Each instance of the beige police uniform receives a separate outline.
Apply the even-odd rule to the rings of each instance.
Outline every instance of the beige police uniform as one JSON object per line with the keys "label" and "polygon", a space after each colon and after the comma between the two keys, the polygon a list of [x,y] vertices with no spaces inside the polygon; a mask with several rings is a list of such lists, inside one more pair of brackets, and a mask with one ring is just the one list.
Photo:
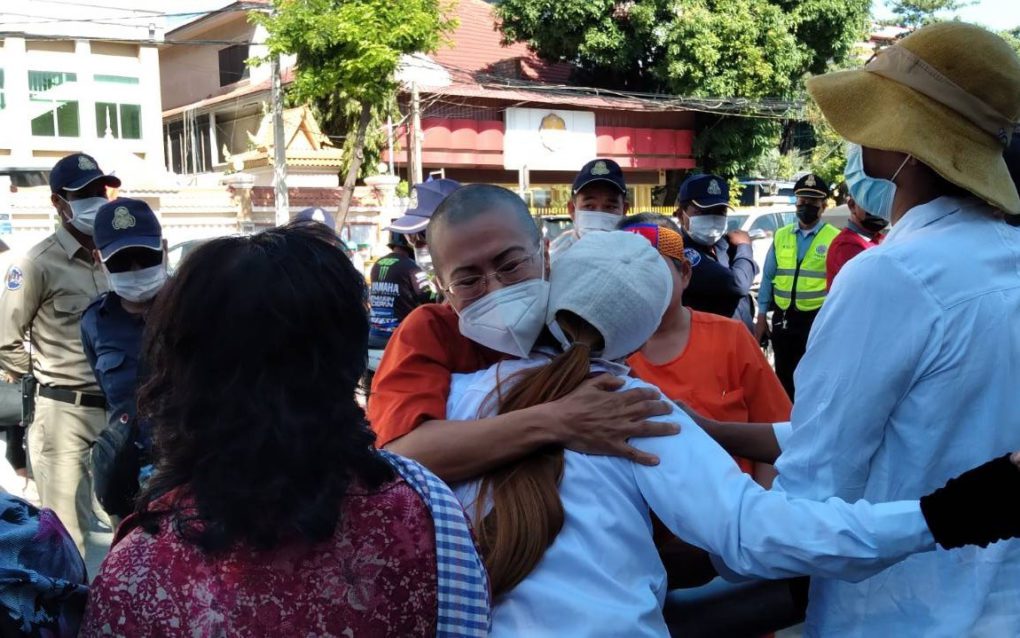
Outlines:
{"label": "beige police uniform", "polygon": [[0,302],[0,367],[18,377],[29,372],[29,355],[24,346],[25,335],[31,334],[32,370],[40,385],[64,391],[62,400],[37,396],[35,418],[28,431],[29,461],[33,470],[42,504],[54,510],[83,552],[84,534],[93,520],[92,492],[87,463],[89,449],[106,424],[104,407],[83,407],[80,400],[95,401],[102,393],[86,359],[81,341],[80,317],[92,299],[108,289],[106,277],[91,255],[62,225],[55,233],[35,246],[22,258],[12,260],[6,271]]}

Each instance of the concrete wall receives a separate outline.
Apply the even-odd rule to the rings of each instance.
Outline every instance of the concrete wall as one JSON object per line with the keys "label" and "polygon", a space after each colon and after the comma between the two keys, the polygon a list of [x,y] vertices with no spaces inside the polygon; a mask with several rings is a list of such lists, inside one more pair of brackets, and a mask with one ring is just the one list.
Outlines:
{"label": "concrete wall", "polygon": [[[164,109],[169,110],[224,93],[225,89],[219,85],[219,51],[230,46],[223,44],[167,44],[160,50],[161,88]],[[245,13],[230,14],[231,19],[220,26],[194,35],[189,35],[187,39],[243,42],[262,41],[263,33],[256,40],[256,26],[247,23]],[[258,55],[257,47],[249,47],[249,56]],[[247,84],[250,80],[242,80],[239,85]]]}
{"label": "concrete wall", "polygon": [[[231,46],[225,42],[249,43],[248,57],[253,59],[265,56],[268,50],[261,43],[265,42],[267,32],[263,27],[250,24],[245,13],[228,13],[169,34],[171,42],[164,45],[160,52],[160,64],[162,72],[161,86],[164,109],[169,110],[190,104],[248,86],[254,86],[270,80],[270,64],[260,64],[249,68],[249,78],[222,87],[219,82],[219,51]],[[284,69],[292,67],[295,62],[295,56],[284,56],[281,62]],[[197,44],[189,44],[185,42],[194,40]]]}

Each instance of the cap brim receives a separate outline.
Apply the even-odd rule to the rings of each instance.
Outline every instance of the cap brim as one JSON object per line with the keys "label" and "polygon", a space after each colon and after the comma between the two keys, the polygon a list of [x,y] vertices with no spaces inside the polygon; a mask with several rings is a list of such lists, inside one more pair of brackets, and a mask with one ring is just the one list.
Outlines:
{"label": "cap brim", "polygon": [[824,198],[828,197],[828,193],[823,191],[809,188],[804,188],[794,192],[794,196],[811,197],[820,198]]}
{"label": "cap brim", "polygon": [[430,218],[414,215],[404,215],[393,222],[386,230],[403,234],[410,234],[424,231],[427,227]]}
{"label": "cap brim", "polygon": [[732,212],[733,208],[727,199],[718,201],[712,200],[706,200],[691,200],[691,203],[695,206],[701,209],[706,209],[720,206],[724,206]]}
{"label": "cap brim", "polygon": [[63,191],[74,192],[80,190],[98,180],[105,180],[105,185],[114,188],[119,188],[121,185],[121,180],[112,174],[102,174],[91,177],[83,178],[77,182],[73,182],[62,189]]}
{"label": "cap brim", "polygon": [[626,189],[621,187],[617,182],[611,179],[603,177],[594,177],[583,182],[578,186],[572,190],[572,194],[576,194],[590,184],[597,182],[603,182],[608,183],[615,187],[622,194],[626,195]]}
{"label": "cap brim", "polygon": [[[843,138],[862,146],[881,150],[909,153],[948,181],[966,190],[996,207],[1011,214],[1020,214],[1020,199],[1003,156],[1004,148],[998,141],[969,122],[960,114],[905,86],[867,71],[855,70],[832,73],[807,80],[807,89],[830,124]],[[867,108],[861,108],[861,96],[866,96]]]}
{"label": "cap brim", "polygon": [[144,248],[161,251],[163,246],[162,237],[156,236],[134,236],[116,240],[107,246],[99,250],[102,262],[105,262],[111,258],[117,253],[123,250],[131,248]]}

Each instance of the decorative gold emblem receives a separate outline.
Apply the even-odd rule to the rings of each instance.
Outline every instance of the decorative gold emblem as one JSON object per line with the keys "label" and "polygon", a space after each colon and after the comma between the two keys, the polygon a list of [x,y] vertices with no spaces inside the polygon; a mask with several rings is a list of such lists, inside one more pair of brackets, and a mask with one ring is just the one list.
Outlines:
{"label": "decorative gold emblem", "polygon": [[127,207],[120,206],[115,209],[112,224],[113,228],[117,230],[125,230],[136,226],[136,219],[130,212]]}

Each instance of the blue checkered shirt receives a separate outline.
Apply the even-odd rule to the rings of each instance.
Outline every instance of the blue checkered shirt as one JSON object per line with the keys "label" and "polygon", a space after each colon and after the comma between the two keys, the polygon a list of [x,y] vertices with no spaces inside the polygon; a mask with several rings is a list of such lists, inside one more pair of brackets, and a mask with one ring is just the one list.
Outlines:
{"label": "blue checkered shirt", "polygon": [[420,495],[432,514],[436,536],[438,591],[437,638],[471,638],[488,636],[491,624],[491,602],[487,575],[472,534],[470,525],[460,502],[446,484],[418,463],[391,453],[380,451],[382,455],[397,471],[408,485]]}

